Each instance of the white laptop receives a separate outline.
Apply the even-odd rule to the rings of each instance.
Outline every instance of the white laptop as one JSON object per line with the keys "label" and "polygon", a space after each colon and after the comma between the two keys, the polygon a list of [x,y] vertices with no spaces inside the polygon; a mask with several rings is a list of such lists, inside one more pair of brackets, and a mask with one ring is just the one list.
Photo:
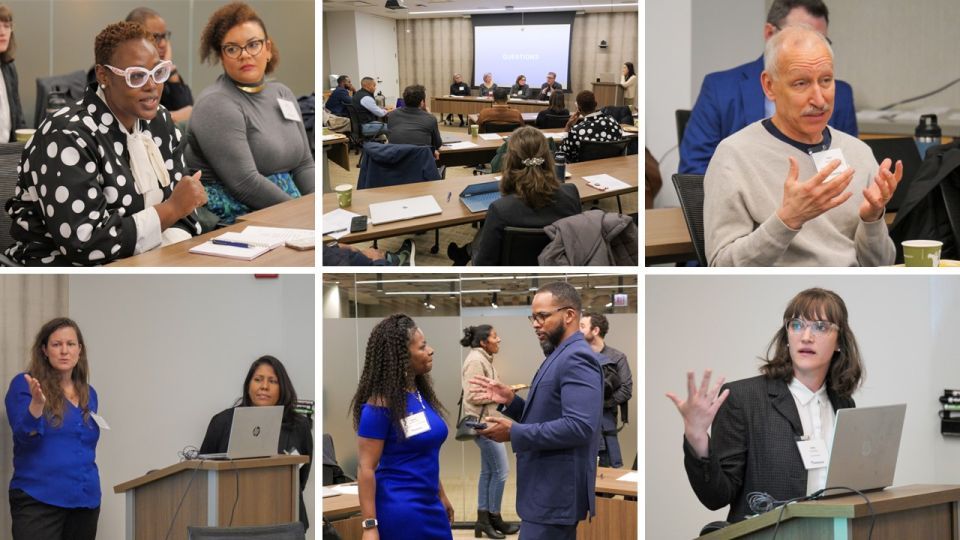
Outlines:
{"label": "white laptop", "polygon": [[616,78],[616,74],[612,72],[597,73],[598,82],[602,82],[609,83],[618,82],[620,81]]}
{"label": "white laptop", "polygon": [[[841,409],[837,413],[826,483],[826,487],[845,487],[865,491],[882,489],[893,484],[906,408],[906,404]],[[851,493],[841,490],[827,490],[826,495],[843,495]]]}
{"label": "white laptop", "polygon": [[442,213],[440,206],[432,195],[423,196],[378,203],[369,204],[369,211],[372,224],[377,225]]}
{"label": "white laptop", "polygon": [[282,422],[283,406],[253,406],[234,408],[233,418],[227,452],[211,454],[199,454],[197,459],[214,460],[253,458],[272,456],[278,453],[280,431]]}

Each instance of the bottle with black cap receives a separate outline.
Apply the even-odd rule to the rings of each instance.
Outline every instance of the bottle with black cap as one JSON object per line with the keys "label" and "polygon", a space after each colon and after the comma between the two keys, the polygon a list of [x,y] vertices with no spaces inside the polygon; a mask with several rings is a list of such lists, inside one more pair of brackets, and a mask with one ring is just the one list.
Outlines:
{"label": "bottle with black cap", "polygon": [[564,153],[557,153],[555,156],[555,172],[557,179],[560,183],[564,183],[565,180],[566,158]]}
{"label": "bottle with black cap", "polygon": [[928,148],[941,144],[941,138],[942,132],[937,122],[937,114],[927,114],[920,117],[919,123],[915,130],[915,141],[922,160],[924,158]]}

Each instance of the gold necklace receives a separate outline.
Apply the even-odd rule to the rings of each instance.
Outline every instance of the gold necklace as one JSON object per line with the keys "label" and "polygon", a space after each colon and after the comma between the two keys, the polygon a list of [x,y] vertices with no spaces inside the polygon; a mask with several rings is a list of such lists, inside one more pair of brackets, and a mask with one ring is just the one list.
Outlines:
{"label": "gold necklace", "polygon": [[252,94],[256,94],[261,92],[266,86],[266,82],[256,86],[248,86],[242,85],[235,83],[236,87],[240,90],[246,93]]}

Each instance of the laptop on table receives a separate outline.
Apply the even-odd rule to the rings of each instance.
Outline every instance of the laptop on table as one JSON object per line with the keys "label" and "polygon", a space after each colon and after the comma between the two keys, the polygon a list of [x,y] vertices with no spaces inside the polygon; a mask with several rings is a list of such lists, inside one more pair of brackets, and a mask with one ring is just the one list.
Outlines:
{"label": "laptop on table", "polygon": [[379,203],[369,204],[370,221],[375,225],[439,214],[443,212],[433,195],[422,196]]}
{"label": "laptop on table", "polygon": [[201,454],[196,457],[202,460],[228,460],[265,457],[277,455],[278,450],[283,410],[283,406],[264,406],[260,407],[235,407],[234,411],[227,452],[208,454]]}
{"label": "laptop on table", "polygon": [[499,189],[499,181],[490,181],[468,185],[461,193],[459,197],[461,202],[473,213],[484,212],[488,209],[489,205],[501,197]]}

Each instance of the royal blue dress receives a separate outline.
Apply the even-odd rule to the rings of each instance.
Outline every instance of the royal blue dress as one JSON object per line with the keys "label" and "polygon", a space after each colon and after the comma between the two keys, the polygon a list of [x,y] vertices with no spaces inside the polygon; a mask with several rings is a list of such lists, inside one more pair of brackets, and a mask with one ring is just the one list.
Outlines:
{"label": "royal blue dress", "polygon": [[376,481],[376,514],[380,540],[452,540],[452,533],[447,515],[439,496],[439,451],[448,434],[448,430],[443,420],[425,400],[421,403],[416,392],[407,394],[407,415],[425,412],[430,430],[400,441],[397,427],[391,423],[389,408],[363,405],[357,435],[367,438],[385,440],[384,447],[375,475]]}

